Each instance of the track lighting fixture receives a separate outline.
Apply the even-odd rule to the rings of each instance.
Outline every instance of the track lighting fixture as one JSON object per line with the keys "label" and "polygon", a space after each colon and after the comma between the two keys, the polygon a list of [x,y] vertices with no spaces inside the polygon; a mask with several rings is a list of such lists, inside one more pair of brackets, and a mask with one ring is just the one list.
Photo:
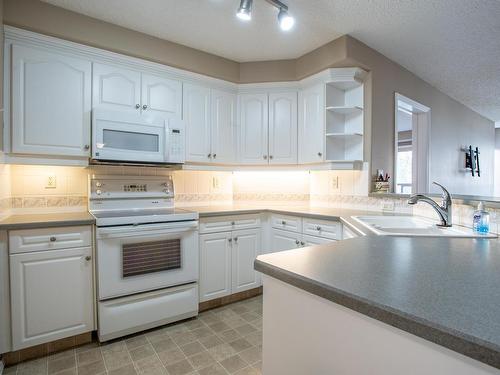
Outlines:
{"label": "track lighting fixture", "polygon": [[240,2],[240,6],[238,9],[237,14],[236,14],[238,18],[244,21],[248,21],[251,20],[251,13],[253,0],[241,0]]}
{"label": "track lighting fixture", "polygon": [[[279,25],[282,30],[287,31],[291,29],[294,25],[295,21],[293,17],[289,15],[288,10],[288,6],[278,0],[265,0],[274,6],[279,10],[278,17],[278,21]],[[247,21],[251,20],[251,15],[253,0],[241,0],[240,5],[238,9],[236,14],[238,18],[242,20]]]}

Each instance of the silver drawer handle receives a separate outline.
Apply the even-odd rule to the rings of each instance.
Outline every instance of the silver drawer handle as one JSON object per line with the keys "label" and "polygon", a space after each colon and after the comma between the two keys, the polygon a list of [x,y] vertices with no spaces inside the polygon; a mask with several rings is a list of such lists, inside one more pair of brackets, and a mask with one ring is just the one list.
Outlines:
{"label": "silver drawer handle", "polygon": [[56,241],[56,237],[53,236],[49,238],[50,242],[55,242]]}
{"label": "silver drawer handle", "polygon": [[148,105],[144,104],[142,107],[143,110],[146,110],[148,107]]}
{"label": "silver drawer handle", "polygon": [[137,109],[139,109],[141,107],[140,104],[136,104],[135,107]]}

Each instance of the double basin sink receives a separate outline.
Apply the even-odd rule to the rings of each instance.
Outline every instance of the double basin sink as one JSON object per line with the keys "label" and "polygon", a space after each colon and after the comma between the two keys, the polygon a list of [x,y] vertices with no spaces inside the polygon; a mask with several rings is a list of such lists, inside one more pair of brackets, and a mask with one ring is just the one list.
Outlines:
{"label": "double basin sink", "polygon": [[436,237],[482,238],[495,238],[498,236],[491,234],[483,234],[477,233],[469,228],[455,225],[451,227],[441,227],[437,226],[435,221],[421,217],[409,216],[351,216],[354,220],[374,233],[378,235],[399,236],[413,236]]}

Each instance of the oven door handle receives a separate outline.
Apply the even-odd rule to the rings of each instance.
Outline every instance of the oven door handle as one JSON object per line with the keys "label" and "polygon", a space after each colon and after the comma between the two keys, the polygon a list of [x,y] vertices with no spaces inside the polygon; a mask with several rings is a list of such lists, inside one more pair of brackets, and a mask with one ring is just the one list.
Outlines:
{"label": "oven door handle", "polygon": [[106,237],[106,238],[135,236],[148,235],[157,235],[177,233],[182,233],[192,231],[198,229],[198,221],[186,221],[182,222],[178,222],[155,224],[131,225],[111,227],[105,227],[97,228],[97,237]]}

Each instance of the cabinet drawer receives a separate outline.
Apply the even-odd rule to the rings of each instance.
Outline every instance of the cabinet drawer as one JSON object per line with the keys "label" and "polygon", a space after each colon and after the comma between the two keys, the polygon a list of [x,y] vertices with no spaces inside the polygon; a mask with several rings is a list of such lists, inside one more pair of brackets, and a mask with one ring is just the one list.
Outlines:
{"label": "cabinet drawer", "polygon": [[317,236],[330,239],[339,240],[341,239],[341,223],[332,221],[320,220],[316,219],[304,218],[303,221],[303,234],[308,235]]}
{"label": "cabinet drawer", "polygon": [[291,231],[301,233],[301,225],[302,219],[299,217],[284,215],[273,214],[271,217],[271,224],[273,228]]}
{"label": "cabinet drawer", "polygon": [[256,228],[260,227],[261,223],[260,215],[256,214],[255,215],[239,215],[219,217],[204,218],[200,220],[199,233],[211,233],[244,229]]}
{"label": "cabinet drawer", "polygon": [[37,251],[51,250],[65,248],[70,248],[91,246],[92,240],[92,235],[91,226],[67,226],[69,227],[49,228],[18,230],[10,231],[9,236],[9,248],[10,254],[23,253]]}

